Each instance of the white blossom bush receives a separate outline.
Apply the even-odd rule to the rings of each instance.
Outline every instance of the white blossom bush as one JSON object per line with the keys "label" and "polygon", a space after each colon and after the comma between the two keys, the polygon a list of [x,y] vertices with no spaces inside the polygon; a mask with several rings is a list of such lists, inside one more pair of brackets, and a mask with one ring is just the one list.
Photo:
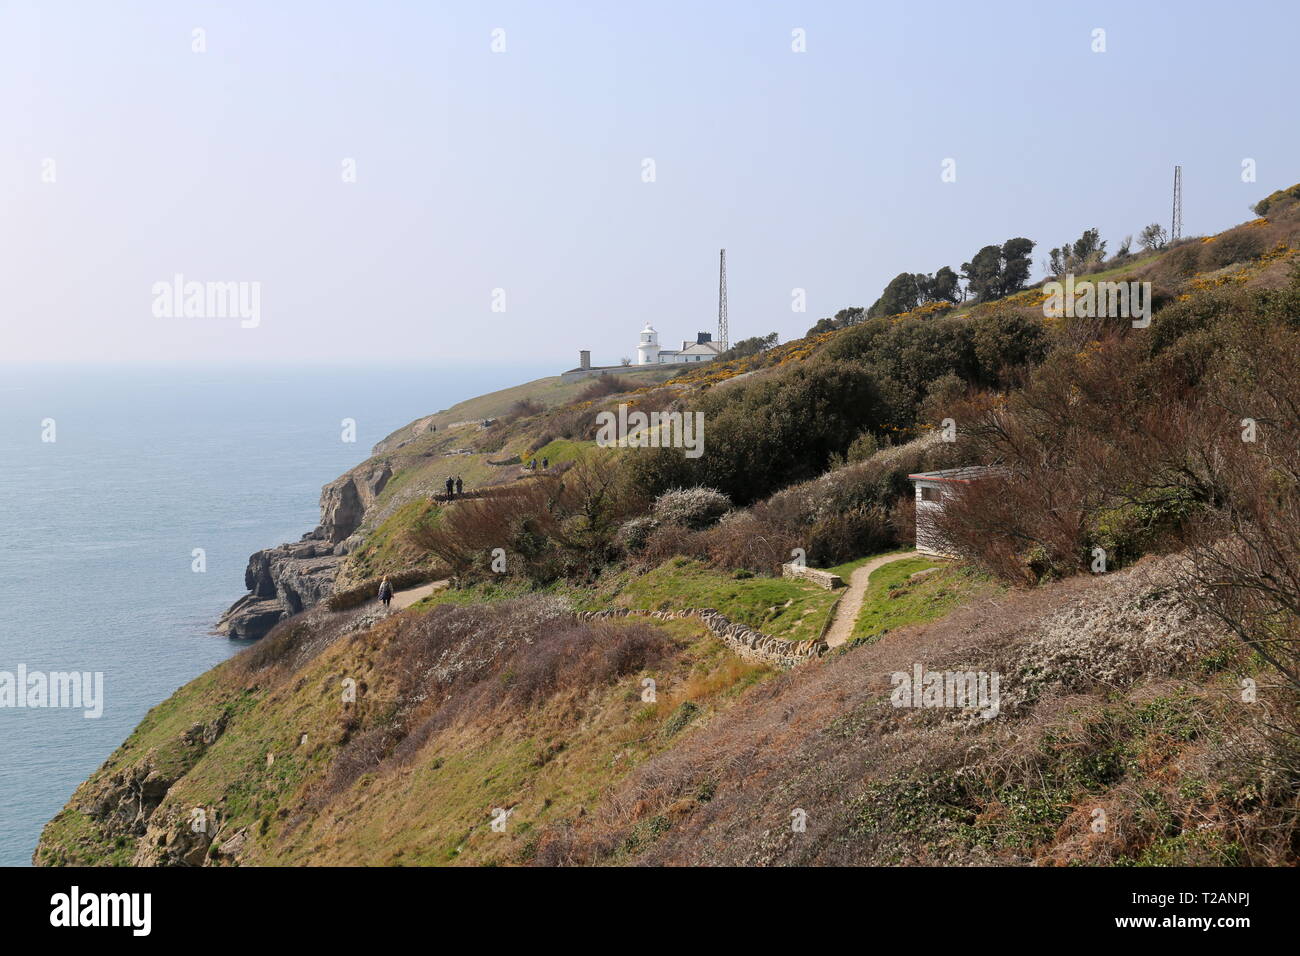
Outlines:
{"label": "white blossom bush", "polygon": [[715,523],[733,507],[729,497],[716,489],[703,487],[673,489],[659,496],[652,506],[652,517],[657,524],[677,524],[696,530],[707,527]]}
{"label": "white blossom bush", "polygon": [[1198,614],[1177,588],[1172,559],[1113,573],[1113,579],[1035,624],[1036,637],[1016,649],[1011,678],[1003,688],[1004,707],[1028,704],[1044,696],[1078,692],[1099,686],[1123,689],[1143,677],[1169,675],[1190,662],[1210,654],[1231,639],[1212,618]]}
{"label": "white blossom bush", "polygon": [[634,554],[641,552],[645,547],[651,533],[657,525],[651,517],[643,516],[628,520],[620,527],[617,536],[618,543],[628,552]]}

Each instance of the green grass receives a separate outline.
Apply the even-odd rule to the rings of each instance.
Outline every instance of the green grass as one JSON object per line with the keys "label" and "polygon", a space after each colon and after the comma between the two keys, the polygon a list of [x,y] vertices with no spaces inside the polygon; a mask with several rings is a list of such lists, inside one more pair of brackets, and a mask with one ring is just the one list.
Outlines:
{"label": "green grass", "polygon": [[[939,618],[978,593],[996,587],[985,577],[958,566],[945,566],[927,557],[914,557],[891,562],[871,573],[867,593],[853,630],[852,641],[873,640],[890,630]],[[931,568],[939,569],[919,579],[911,580],[911,574]]]}
{"label": "green grass", "polygon": [[[570,702],[561,694],[499,724],[469,729],[448,728],[407,767],[362,773],[334,799],[329,812],[316,813],[310,801],[327,777],[344,741],[335,691],[340,673],[362,674],[374,688],[384,686],[368,640],[339,641],[278,686],[247,692],[229,662],[200,677],[151,712],[132,735],[47,828],[41,863],[127,865],[140,845],[138,835],[119,824],[108,827],[79,808],[105,794],[126,792],[108,776],[127,767],[158,769],[176,781],[151,822],[181,833],[192,807],[216,808],[225,834],[247,830],[254,844],[246,863],[486,864],[526,862],[535,851],[537,830],[581,814],[636,764],[670,746],[702,719],[730,705],[743,690],[775,672],[727,653],[696,620],[653,624],[672,635],[672,652],[648,672],[659,681],[660,701],[648,704],[641,698],[641,672],[597,688],[584,700],[585,718],[575,725]],[[209,747],[186,745],[181,736],[195,724],[212,720],[225,713],[225,732]],[[487,825],[492,807],[514,807],[505,835],[492,832]],[[385,714],[361,708],[359,734],[384,726]],[[346,818],[348,835],[340,840],[338,825]]]}
{"label": "green grass", "polygon": [[553,590],[535,588],[526,581],[516,577],[505,577],[499,582],[494,581],[472,584],[461,587],[446,587],[436,591],[411,605],[410,610],[423,612],[445,604],[462,606],[477,605],[521,597],[531,594]]}
{"label": "green grass", "polygon": [[421,554],[408,541],[408,533],[418,526],[436,523],[441,511],[439,504],[425,498],[419,498],[400,506],[366,538],[364,544],[351,556],[351,574],[359,581],[406,569],[418,564]]}
{"label": "green grass", "polygon": [[847,586],[854,571],[863,565],[879,557],[894,554],[902,554],[911,553],[911,549],[902,549],[896,551],[879,553],[866,556],[832,567],[824,569],[830,573],[840,576]]}
{"label": "green grass", "polygon": [[1106,281],[1112,281],[1120,277],[1128,275],[1138,269],[1146,267],[1165,255],[1168,250],[1163,250],[1156,252],[1143,252],[1118,265],[1105,264],[1105,268],[1092,273],[1076,273],[1076,283],[1086,280],[1091,282]]}
{"label": "green grass", "polygon": [[627,578],[615,600],[623,606],[652,610],[671,610],[689,607],[716,609],[734,622],[744,623],[772,636],[795,641],[819,637],[838,594],[805,582],[765,577],[736,578],[731,573],[712,569],[700,562],[676,557],[648,573]]}
{"label": "green grass", "polygon": [[[433,423],[441,433],[449,424],[462,421],[476,421],[504,416],[517,401],[534,401],[547,408],[553,408],[573,400],[593,383],[593,379],[589,378],[565,382],[557,375],[536,380],[468,399],[430,416]],[[642,367],[632,366],[615,371],[619,377],[629,379],[638,387],[659,383],[673,376],[677,370],[668,366]],[[387,437],[392,438],[403,434],[410,426],[405,426]]]}
{"label": "green grass", "polygon": [[584,442],[561,438],[557,438],[531,453],[525,453],[522,457],[525,464],[531,459],[537,460],[540,468],[542,459],[547,459],[550,466],[577,460],[585,455],[589,449],[596,447],[594,442]]}

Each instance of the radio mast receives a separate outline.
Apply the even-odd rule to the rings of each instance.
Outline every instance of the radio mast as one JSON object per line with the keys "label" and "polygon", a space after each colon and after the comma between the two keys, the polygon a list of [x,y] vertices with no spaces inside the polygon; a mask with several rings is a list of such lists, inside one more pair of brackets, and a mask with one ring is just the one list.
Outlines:
{"label": "radio mast", "polygon": [[719,303],[718,308],[718,337],[720,350],[725,351],[729,348],[728,311],[727,300],[725,248],[720,251]]}
{"label": "radio mast", "polygon": [[1173,205],[1170,242],[1176,241],[1181,237],[1182,223],[1182,185],[1181,166],[1175,166],[1173,190]]}

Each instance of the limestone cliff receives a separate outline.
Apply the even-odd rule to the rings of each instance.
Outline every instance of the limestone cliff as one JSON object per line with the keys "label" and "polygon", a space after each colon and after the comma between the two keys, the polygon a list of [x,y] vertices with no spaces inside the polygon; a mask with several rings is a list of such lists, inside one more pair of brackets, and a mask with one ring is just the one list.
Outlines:
{"label": "limestone cliff", "polygon": [[321,524],[298,541],[255,552],[250,556],[245,575],[246,594],[227,610],[217,625],[218,632],[236,638],[253,639],[262,637],[280,620],[318,604],[331,594],[342,561],[356,543],[353,537],[393,474],[391,463],[372,459],[323,487],[320,500]]}

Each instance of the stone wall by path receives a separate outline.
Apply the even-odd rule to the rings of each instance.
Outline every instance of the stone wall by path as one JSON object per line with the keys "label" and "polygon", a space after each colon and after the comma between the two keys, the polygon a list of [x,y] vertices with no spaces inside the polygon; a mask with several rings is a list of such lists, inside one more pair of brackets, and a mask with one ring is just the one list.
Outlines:
{"label": "stone wall by path", "polygon": [[640,616],[661,620],[671,620],[693,617],[700,619],[711,632],[742,657],[749,660],[788,667],[822,656],[829,648],[821,639],[793,642],[770,636],[744,624],[732,622],[715,609],[689,608],[671,611],[653,611],[623,608],[605,610],[578,612],[578,620],[591,621]]}
{"label": "stone wall by path", "polygon": [[789,579],[799,579],[813,583],[827,590],[834,590],[845,586],[844,580],[839,576],[827,571],[808,567],[792,563],[782,564],[782,577]]}

